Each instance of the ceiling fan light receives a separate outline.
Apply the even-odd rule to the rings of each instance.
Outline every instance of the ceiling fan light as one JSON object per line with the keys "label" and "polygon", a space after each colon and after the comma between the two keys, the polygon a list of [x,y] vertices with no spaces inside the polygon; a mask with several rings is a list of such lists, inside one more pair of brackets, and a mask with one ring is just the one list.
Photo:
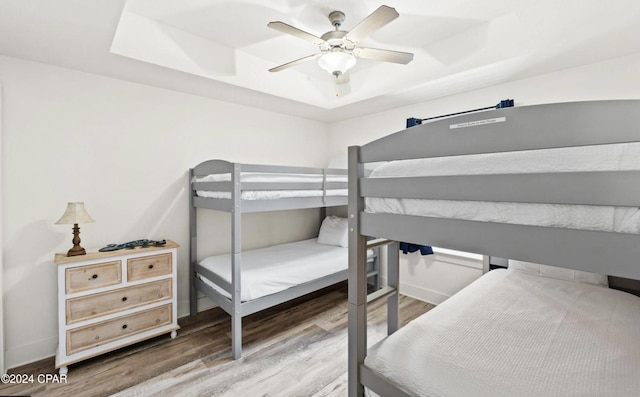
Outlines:
{"label": "ceiling fan light", "polygon": [[338,76],[344,73],[353,67],[356,63],[356,58],[352,54],[344,52],[339,52],[335,51],[333,52],[329,52],[325,54],[320,57],[318,62],[320,67],[328,72],[333,75]]}

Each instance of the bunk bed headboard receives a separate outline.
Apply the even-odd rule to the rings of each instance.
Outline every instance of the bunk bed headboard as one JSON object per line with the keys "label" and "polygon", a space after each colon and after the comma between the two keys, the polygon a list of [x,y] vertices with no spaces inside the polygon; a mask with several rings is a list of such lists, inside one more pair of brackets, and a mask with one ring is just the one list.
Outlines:
{"label": "bunk bed headboard", "polygon": [[614,143],[635,142],[640,140],[638,107],[639,100],[616,100],[610,101],[576,102],[539,105],[498,109],[453,117],[419,125],[384,137],[361,146],[360,161],[364,163],[406,159],[540,149]]}
{"label": "bunk bed headboard", "polygon": [[640,142],[640,100],[617,100],[552,104],[502,109],[461,116],[412,127],[362,146],[349,147],[349,203],[351,260],[355,261],[357,252],[364,250],[364,235],[443,247],[501,257],[554,265],[629,278],[640,279],[640,236],[633,234],[427,217],[365,212],[364,197],[396,197],[418,199],[455,200],[608,206],[640,207],[640,171],[610,171],[440,176],[389,178],[365,178],[363,164],[373,162],[544,149],[622,143]]}

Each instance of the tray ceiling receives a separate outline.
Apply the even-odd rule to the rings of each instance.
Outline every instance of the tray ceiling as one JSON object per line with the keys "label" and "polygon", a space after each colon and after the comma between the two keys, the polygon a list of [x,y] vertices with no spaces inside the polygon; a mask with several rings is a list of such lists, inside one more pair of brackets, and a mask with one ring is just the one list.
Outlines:
{"label": "tray ceiling", "polygon": [[[435,98],[525,77],[640,52],[640,2],[628,0],[541,0],[534,2],[527,0],[412,0],[398,1],[282,0],[278,1],[236,0],[96,0],[89,2],[66,0],[6,0],[0,6],[0,50],[5,54],[241,103],[262,104],[267,108],[318,119],[331,120]],[[268,72],[269,68],[318,52],[316,45],[268,28],[268,21],[281,21],[318,36],[333,29],[327,18],[330,11],[339,10],[347,14],[342,29],[348,31],[382,4],[395,8],[401,16],[362,41],[363,46],[415,53],[412,63],[404,65],[360,59],[350,73],[350,88],[345,92],[337,90],[331,75],[319,67],[315,60],[275,73]]]}

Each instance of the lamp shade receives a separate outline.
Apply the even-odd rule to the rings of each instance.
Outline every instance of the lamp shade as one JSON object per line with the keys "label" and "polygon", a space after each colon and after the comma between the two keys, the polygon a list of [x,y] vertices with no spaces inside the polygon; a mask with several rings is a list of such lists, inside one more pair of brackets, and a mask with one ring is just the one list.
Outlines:
{"label": "lamp shade", "polygon": [[87,212],[84,206],[84,202],[69,202],[65,212],[62,216],[55,224],[71,224],[90,223],[94,222]]}
{"label": "lamp shade", "polygon": [[325,54],[320,57],[318,62],[320,67],[332,74],[338,76],[344,73],[353,67],[356,63],[356,58],[351,54],[346,52],[338,51],[333,51]]}

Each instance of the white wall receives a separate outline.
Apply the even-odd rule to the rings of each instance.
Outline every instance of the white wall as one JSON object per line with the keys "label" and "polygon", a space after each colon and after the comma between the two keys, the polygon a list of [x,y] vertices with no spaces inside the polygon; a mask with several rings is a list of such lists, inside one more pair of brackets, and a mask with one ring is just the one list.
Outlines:
{"label": "white wall", "polygon": [[[346,156],[346,148],[351,145],[360,145],[405,128],[406,119],[410,117],[424,118],[497,104],[501,100],[509,98],[515,99],[516,106],[573,101],[608,99],[640,99],[640,54],[630,56],[507,83],[396,109],[335,123],[330,126],[329,143],[331,156]],[[401,264],[401,292],[437,303],[453,293],[481,274],[481,265],[478,260],[460,265],[445,264],[447,259],[439,260],[438,256],[420,258],[418,253],[407,256],[402,255]]]}
{"label": "white wall", "polygon": [[[66,252],[71,246],[71,227],[53,224],[64,211],[67,201],[84,201],[95,223],[81,225],[82,247],[90,248],[142,238],[171,239],[179,243],[178,284],[179,316],[188,315],[188,227],[187,170],[202,161],[217,158],[241,162],[325,167],[328,144],[328,126],[323,123],[51,66],[0,56],[0,82],[4,93],[2,151],[2,245],[4,252],[4,313],[7,367],[12,367],[53,355],[57,344],[56,270],[53,261],[54,252]],[[319,225],[319,210],[305,210],[286,213],[249,214],[242,220],[246,248],[257,247],[315,236]],[[199,218],[201,255],[229,251],[229,214],[202,210]]]}

